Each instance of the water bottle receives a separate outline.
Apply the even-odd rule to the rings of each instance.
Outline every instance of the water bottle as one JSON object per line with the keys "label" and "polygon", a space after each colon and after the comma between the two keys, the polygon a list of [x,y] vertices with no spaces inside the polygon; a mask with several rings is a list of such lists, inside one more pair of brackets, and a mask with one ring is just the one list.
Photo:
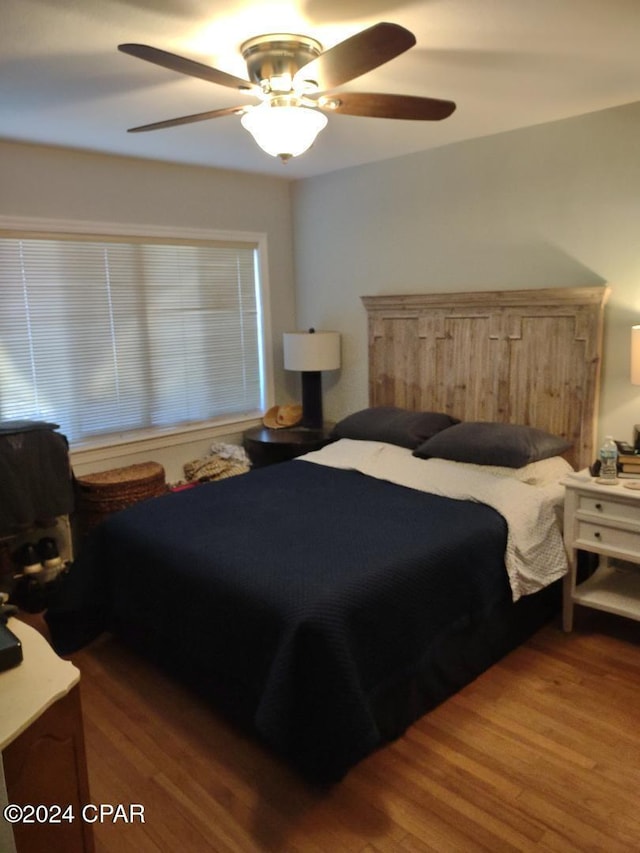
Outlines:
{"label": "water bottle", "polygon": [[617,464],[618,452],[616,444],[611,436],[606,436],[605,440],[600,450],[600,457],[601,465],[599,481],[608,484],[615,484],[617,481]]}

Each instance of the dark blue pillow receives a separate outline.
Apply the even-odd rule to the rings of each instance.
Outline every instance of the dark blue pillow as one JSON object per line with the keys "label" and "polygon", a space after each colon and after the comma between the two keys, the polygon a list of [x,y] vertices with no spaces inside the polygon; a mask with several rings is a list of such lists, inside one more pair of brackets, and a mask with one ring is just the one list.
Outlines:
{"label": "dark blue pillow", "polygon": [[532,462],[562,454],[572,446],[567,440],[533,427],[492,422],[462,422],[430,438],[414,450],[414,456],[422,458],[436,457],[455,461],[515,468],[519,468]]}
{"label": "dark blue pillow", "polygon": [[332,437],[385,442],[412,449],[416,448],[427,439],[459,422],[459,420],[439,412],[416,412],[397,407],[380,406],[367,408],[351,414],[336,424],[332,432]]}

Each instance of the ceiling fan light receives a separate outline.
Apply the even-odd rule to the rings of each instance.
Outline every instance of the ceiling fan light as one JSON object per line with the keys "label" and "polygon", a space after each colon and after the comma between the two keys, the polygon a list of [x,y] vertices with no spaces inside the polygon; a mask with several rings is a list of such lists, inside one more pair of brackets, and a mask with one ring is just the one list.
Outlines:
{"label": "ceiling fan light", "polygon": [[282,105],[266,102],[247,111],[241,118],[242,126],[251,133],[259,147],[272,156],[279,157],[284,161],[301,154],[310,148],[319,133],[327,124],[327,117],[316,108],[292,105]]}

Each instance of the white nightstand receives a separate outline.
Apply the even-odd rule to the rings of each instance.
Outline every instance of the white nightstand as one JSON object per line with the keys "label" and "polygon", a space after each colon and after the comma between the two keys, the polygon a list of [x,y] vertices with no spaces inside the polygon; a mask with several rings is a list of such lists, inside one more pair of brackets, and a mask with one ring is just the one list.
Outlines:
{"label": "white nightstand", "polygon": [[[619,480],[615,486],[600,485],[585,472],[565,480],[564,540],[569,559],[569,572],[564,580],[563,595],[563,629],[568,632],[572,630],[574,604],[605,611],[640,621],[640,564],[640,544],[640,491],[624,487],[624,483],[637,481]],[[598,570],[587,580],[576,586],[577,553],[579,549],[600,555]],[[609,558],[615,558],[635,565],[617,566],[609,563]]]}

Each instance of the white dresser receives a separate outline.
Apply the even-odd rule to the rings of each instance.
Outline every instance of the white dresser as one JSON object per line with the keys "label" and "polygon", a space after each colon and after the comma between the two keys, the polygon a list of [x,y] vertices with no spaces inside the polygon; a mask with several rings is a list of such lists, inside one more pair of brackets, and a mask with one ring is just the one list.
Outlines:
{"label": "white dresser", "polygon": [[[565,631],[572,631],[575,604],[609,612],[640,621],[640,490],[628,488],[626,483],[640,483],[638,480],[618,480],[616,485],[602,485],[588,476],[588,471],[565,479],[564,539],[569,559],[569,571],[564,581],[563,598],[563,627]],[[581,584],[576,583],[578,550],[600,555],[599,564],[595,573]],[[623,563],[612,562],[611,557]]]}

